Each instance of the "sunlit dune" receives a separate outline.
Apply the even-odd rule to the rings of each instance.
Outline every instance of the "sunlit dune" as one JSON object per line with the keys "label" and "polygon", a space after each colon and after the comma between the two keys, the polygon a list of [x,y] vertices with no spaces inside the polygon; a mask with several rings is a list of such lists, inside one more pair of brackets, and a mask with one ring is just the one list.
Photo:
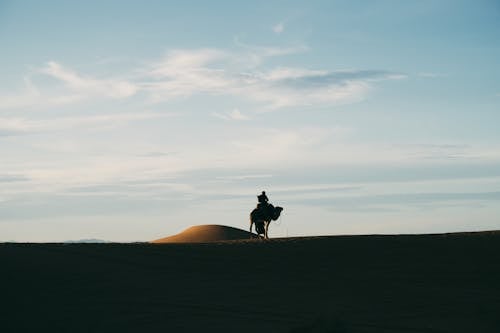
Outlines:
{"label": "sunlit dune", "polygon": [[212,242],[232,240],[248,239],[256,236],[255,235],[247,231],[227,226],[219,225],[200,225],[191,227],[176,235],[166,237],[152,241],[152,243],[197,243]]}

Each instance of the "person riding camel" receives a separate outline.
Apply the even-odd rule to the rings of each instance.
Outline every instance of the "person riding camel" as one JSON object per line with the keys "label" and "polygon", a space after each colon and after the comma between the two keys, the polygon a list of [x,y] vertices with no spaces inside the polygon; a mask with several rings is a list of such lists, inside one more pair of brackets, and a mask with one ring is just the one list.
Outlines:
{"label": "person riding camel", "polygon": [[260,235],[264,235],[264,238],[268,239],[268,228],[271,221],[276,221],[279,217],[284,208],[280,207],[274,207],[270,202],[264,190],[260,195],[257,195],[258,201],[257,207],[250,213],[250,233],[252,233],[252,228],[255,223],[256,234]]}
{"label": "person riding camel", "polygon": [[262,193],[261,194],[257,196],[259,204],[260,203],[262,203],[267,204],[269,200],[265,192],[266,191],[262,191]]}
{"label": "person riding camel", "polygon": [[262,211],[265,211],[269,205],[269,199],[266,194],[266,191],[262,191],[262,193],[261,194],[257,196],[257,200],[259,203],[257,204],[257,208]]}
{"label": "person riding camel", "polygon": [[265,213],[266,213],[269,207],[269,200],[265,192],[263,190],[261,194],[257,196],[258,200],[257,208],[260,212]]}

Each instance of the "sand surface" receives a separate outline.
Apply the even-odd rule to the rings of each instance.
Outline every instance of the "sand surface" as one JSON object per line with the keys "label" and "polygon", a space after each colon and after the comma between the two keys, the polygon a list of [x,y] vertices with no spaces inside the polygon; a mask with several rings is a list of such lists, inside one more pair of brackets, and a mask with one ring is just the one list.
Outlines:
{"label": "sand surface", "polygon": [[150,332],[451,332],[500,332],[500,234],[495,232],[439,235],[317,237],[282,239],[268,241],[252,240],[188,244],[0,244],[0,280],[2,300],[0,315],[0,332]]}

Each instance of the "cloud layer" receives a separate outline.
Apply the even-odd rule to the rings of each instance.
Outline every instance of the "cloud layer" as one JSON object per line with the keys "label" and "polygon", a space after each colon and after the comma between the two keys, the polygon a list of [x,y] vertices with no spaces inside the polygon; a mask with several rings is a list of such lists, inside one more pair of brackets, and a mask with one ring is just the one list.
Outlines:
{"label": "cloud layer", "polygon": [[[498,197],[500,150],[496,144],[469,143],[464,140],[434,140],[416,135],[419,140],[394,143],[362,132],[371,126],[358,121],[341,123],[331,106],[362,101],[383,82],[405,79],[405,74],[383,69],[342,69],[294,65],[289,56],[308,51],[306,46],[266,47],[246,45],[236,41],[236,47],[229,49],[207,48],[170,50],[161,57],[127,68],[113,75],[91,73],[57,60],[47,62],[25,75],[24,88],[19,92],[0,93],[0,142],[5,148],[0,166],[0,217],[5,221],[56,219],[90,221],[121,221],[126,217],[133,228],[144,230],[134,220],[162,219],[166,216],[180,224],[211,218],[231,223],[238,220],[253,202],[255,189],[270,189],[295,217],[289,222],[300,224],[311,209],[330,222],[332,208],[337,214],[392,213],[409,209],[412,213],[421,211],[422,207],[433,209],[441,205],[491,205]],[[463,187],[463,178],[474,173],[474,180]],[[484,168],[491,167],[489,178],[483,181]],[[263,112],[288,109],[288,114]],[[276,34],[283,33],[285,27],[277,25]],[[454,183],[446,182],[453,174],[458,180]],[[377,109],[370,109],[365,112],[376,116]],[[429,177],[424,171],[431,169],[435,173]],[[2,232],[9,231],[4,222]],[[389,123],[384,129],[391,130]]]}
{"label": "cloud layer", "polygon": [[[265,48],[255,48],[242,54],[213,49],[179,50],[169,52],[163,60],[153,65],[151,70],[144,76],[146,80],[156,79],[158,81],[144,83],[143,87],[153,95],[156,100],[169,99],[180,96],[190,96],[196,94],[207,94],[237,96],[257,103],[265,109],[274,109],[310,105],[332,105],[362,100],[375,81],[398,79],[403,78],[404,75],[382,70],[342,70],[338,71],[318,70],[294,67],[285,67],[265,68],[265,66],[252,66],[256,64],[261,64],[266,58],[285,55],[291,53],[303,51],[299,48],[275,49]],[[241,59],[254,59],[242,64]]]}
{"label": "cloud layer", "polygon": [[[274,67],[267,64],[267,59],[285,56],[306,51],[307,47],[302,46],[282,47],[265,47],[251,46],[239,43],[237,50],[228,50],[211,48],[195,49],[176,49],[168,51],[164,57],[143,67],[131,68],[119,77],[97,77],[79,72],[56,61],[50,61],[25,79],[25,90],[17,94],[0,94],[0,108],[46,107],[76,103],[83,101],[107,98],[112,99],[127,99],[142,93],[147,102],[154,103],[198,95],[224,96],[241,98],[264,110],[271,110],[290,107],[334,105],[362,100],[377,81],[400,79],[405,75],[383,70],[341,70],[313,69],[298,67]],[[34,84],[33,77],[38,80],[52,79],[57,84],[43,84],[44,89],[39,88],[41,84]]]}

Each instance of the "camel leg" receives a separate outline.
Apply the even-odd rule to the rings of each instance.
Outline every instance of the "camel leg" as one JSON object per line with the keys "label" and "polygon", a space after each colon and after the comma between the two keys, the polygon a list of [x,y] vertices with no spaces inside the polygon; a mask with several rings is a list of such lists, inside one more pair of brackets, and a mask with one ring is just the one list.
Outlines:
{"label": "camel leg", "polygon": [[268,229],[270,222],[266,221],[265,224],[265,239],[269,239],[268,234]]}

